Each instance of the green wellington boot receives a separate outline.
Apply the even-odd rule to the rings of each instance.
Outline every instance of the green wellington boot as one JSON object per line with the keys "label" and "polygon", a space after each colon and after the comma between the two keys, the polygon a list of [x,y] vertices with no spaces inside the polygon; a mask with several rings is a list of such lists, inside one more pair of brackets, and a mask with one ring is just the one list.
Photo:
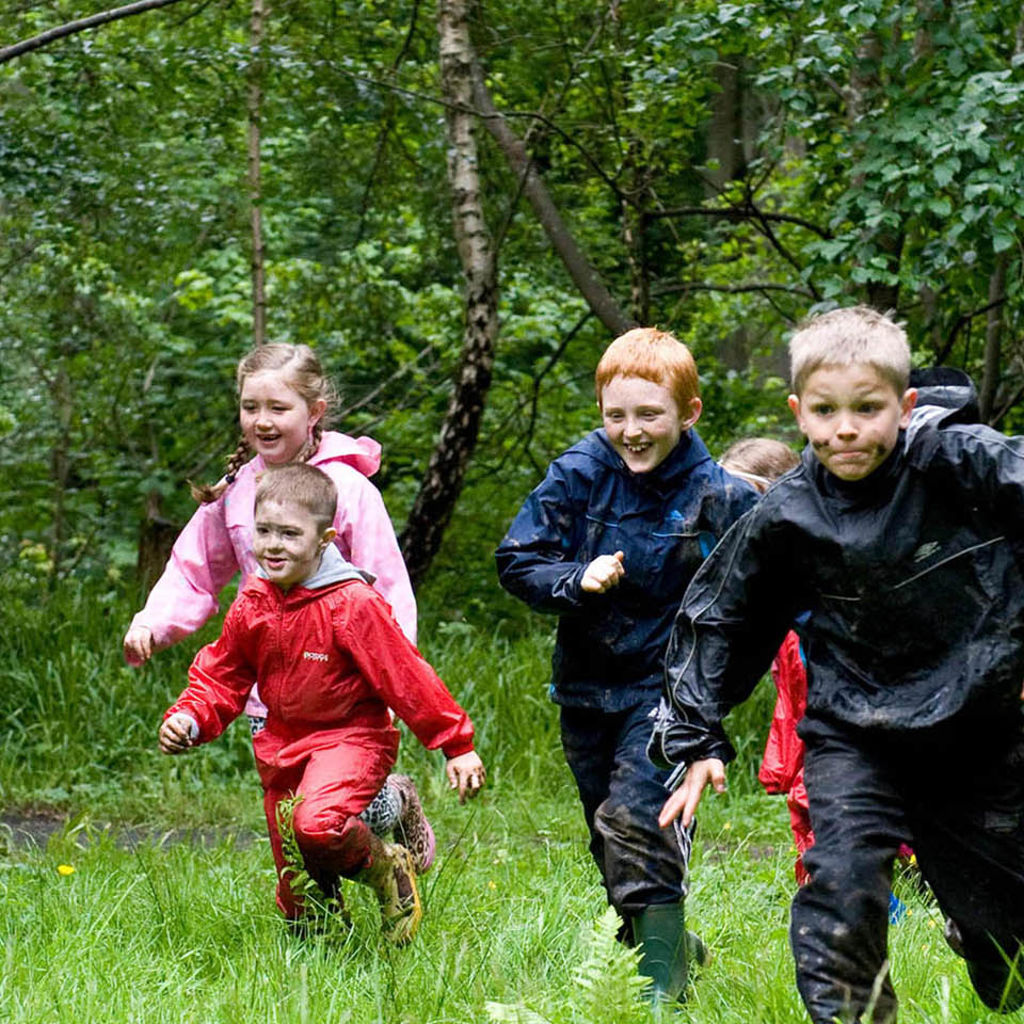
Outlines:
{"label": "green wellington boot", "polygon": [[641,950],[639,973],[652,980],[652,1002],[683,1001],[691,963],[702,964],[706,961],[706,950],[700,938],[685,928],[684,903],[650,905],[632,918],[633,932],[636,946]]}

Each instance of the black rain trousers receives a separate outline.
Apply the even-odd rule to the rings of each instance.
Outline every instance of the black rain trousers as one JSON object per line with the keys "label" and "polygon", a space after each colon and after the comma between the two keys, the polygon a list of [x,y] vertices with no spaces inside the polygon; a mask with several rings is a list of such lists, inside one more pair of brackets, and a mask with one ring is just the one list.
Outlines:
{"label": "black rain trousers", "polygon": [[800,994],[815,1024],[857,1020],[872,1003],[872,989],[877,985],[870,1021],[885,1022],[895,1018],[896,996],[886,969],[889,894],[894,860],[901,841],[910,843],[944,914],[959,925],[970,979],[983,1003],[1008,1013],[1024,1003],[1024,989],[1013,966],[1024,934],[1024,732],[1018,719],[996,731],[967,731],[950,725],[922,732],[866,733],[808,717],[798,730],[806,744],[805,776],[816,843],[804,858],[812,879],[794,898],[790,933]]}

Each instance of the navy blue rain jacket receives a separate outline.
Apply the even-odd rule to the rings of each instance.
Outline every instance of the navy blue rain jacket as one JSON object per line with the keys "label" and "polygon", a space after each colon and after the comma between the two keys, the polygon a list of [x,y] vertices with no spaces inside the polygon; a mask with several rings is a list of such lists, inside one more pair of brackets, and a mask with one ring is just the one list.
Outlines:
{"label": "navy blue rain jacket", "polygon": [[[632,474],[614,450],[602,429],[595,430],[552,462],[542,483],[530,494],[495,553],[501,585],[535,609],[560,614],[553,664],[552,698],[560,704],[616,711],[659,697],[662,689],[664,652],[679,603],[693,574],[729,526],[757,501],[756,491],[718,467],[695,431],[685,432],[669,456],[650,473]],[[602,594],[583,593],[580,584],[586,567],[596,556],[613,554],[624,551],[625,576],[619,585]]]}
{"label": "navy blue rain jacket", "polygon": [[720,723],[727,712],[750,694],[795,619],[807,662],[808,696],[806,715],[877,736],[994,735],[1020,723],[1024,655],[1024,437],[1009,438],[983,425],[962,423],[956,388],[921,392],[908,429],[887,461],[865,480],[845,483],[827,472],[807,447],[801,465],[779,480],[727,536],[692,581],[680,610],[666,656],[666,697],[660,706],[649,754],[662,768],[710,757],[729,760],[734,754]]}

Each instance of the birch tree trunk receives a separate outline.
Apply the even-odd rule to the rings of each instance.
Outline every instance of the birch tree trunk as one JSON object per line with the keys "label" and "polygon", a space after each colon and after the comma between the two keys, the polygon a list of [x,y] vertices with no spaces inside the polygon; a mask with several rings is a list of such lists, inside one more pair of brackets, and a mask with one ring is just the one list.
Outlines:
{"label": "birch tree trunk", "polygon": [[454,232],[465,279],[465,323],[462,353],[454,384],[453,394],[425,475],[399,542],[415,588],[423,579],[437,551],[463,485],[468,464],[475,447],[492,375],[495,343],[498,331],[496,258],[481,202],[476,124],[471,104],[471,71],[473,56],[468,17],[471,0],[438,0],[441,86],[445,100],[448,152],[448,175],[451,188]]}

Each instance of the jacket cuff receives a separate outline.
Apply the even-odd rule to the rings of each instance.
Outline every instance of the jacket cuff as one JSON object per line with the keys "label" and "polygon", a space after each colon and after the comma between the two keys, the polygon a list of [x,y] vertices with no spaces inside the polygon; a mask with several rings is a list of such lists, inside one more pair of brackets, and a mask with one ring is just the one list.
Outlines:
{"label": "jacket cuff", "polygon": [[559,579],[551,591],[554,599],[566,602],[575,608],[581,606],[583,594],[581,582],[586,570],[586,564],[576,564],[571,571]]}
{"label": "jacket cuff", "polygon": [[474,743],[470,740],[446,745],[442,747],[442,751],[446,759],[451,759],[474,751]]}

